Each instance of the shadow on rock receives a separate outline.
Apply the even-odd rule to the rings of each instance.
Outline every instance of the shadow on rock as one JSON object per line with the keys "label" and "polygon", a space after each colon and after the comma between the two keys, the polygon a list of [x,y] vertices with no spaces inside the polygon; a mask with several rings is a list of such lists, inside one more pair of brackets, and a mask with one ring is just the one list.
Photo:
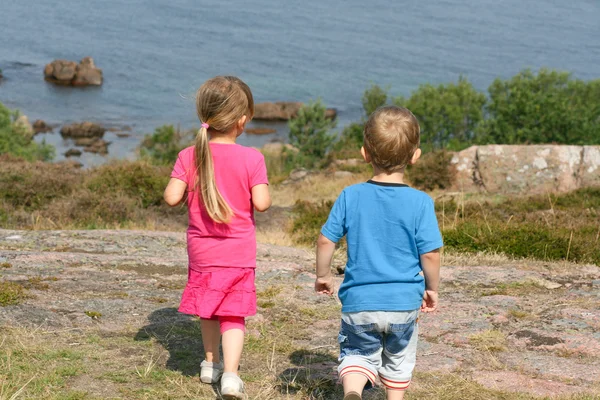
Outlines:
{"label": "shadow on rock", "polygon": [[343,396],[341,386],[337,385],[337,374],[335,370],[337,366],[337,358],[327,351],[305,350],[296,350],[288,357],[292,363],[297,366],[284,370],[278,377],[278,389],[283,394],[295,394],[299,392],[305,393],[313,398],[335,398]]}
{"label": "shadow on rock", "polygon": [[176,308],[164,308],[153,311],[148,317],[149,324],[141,328],[134,337],[134,341],[147,341],[155,338],[169,353],[169,358],[165,366],[171,370],[179,371],[186,376],[198,376],[200,372],[200,364],[204,356],[204,352],[199,321],[196,317],[179,313]]}

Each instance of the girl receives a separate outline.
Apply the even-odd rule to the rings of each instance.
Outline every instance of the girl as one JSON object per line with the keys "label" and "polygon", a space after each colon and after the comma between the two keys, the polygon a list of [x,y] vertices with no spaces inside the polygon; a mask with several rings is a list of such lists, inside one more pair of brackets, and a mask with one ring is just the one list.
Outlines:
{"label": "girl", "polygon": [[[164,195],[165,200],[171,207],[179,204],[187,193],[189,224],[187,232],[187,243],[189,262],[188,283],[183,293],[179,312],[200,316],[205,359],[201,364],[201,382],[214,383],[221,379],[221,393],[225,399],[245,399],[243,383],[237,374],[242,351],[245,329],[245,317],[256,314],[255,272],[256,254],[255,223],[252,209],[265,212],[271,204],[264,158],[257,150],[237,145],[235,140],[244,130],[246,123],[252,119],[254,112],[253,97],[249,87],[237,77],[219,76],[206,81],[197,92],[196,105],[201,124],[194,146],[188,147],[180,152]],[[223,364],[220,360],[219,345],[222,337]]]}

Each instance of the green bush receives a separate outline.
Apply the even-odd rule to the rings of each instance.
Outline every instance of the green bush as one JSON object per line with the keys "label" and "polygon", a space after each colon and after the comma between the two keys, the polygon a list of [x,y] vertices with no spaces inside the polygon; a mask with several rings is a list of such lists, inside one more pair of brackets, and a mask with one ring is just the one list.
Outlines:
{"label": "green bush", "polygon": [[294,156],[294,163],[298,166],[307,168],[311,168],[322,165],[326,160],[326,155],[335,138],[330,132],[335,126],[335,121],[326,117],[326,108],[320,100],[315,102],[311,102],[300,109],[297,116],[289,121],[290,134],[289,132],[290,143],[299,150],[298,154]]}
{"label": "green bush", "polygon": [[386,90],[377,85],[373,84],[367,89],[365,91],[363,95],[362,100],[363,109],[365,113],[367,118],[378,108],[386,104],[388,99],[388,95]]}
{"label": "green bush", "polygon": [[400,97],[394,99],[394,104],[408,108],[418,119],[421,129],[421,142],[424,149],[437,149],[444,148],[452,150],[460,150],[466,147],[475,140],[477,126],[483,119],[483,107],[486,102],[485,95],[476,91],[470,82],[461,77],[458,82],[435,86],[428,84],[422,85],[407,99]]}
{"label": "green bush", "polygon": [[600,80],[586,82],[572,78],[569,73],[542,69],[536,74],[529,70],[525,70],[508,80],[496,79],[489,88],[490,100],[486,108],[488,118],[480,128],[480,143],[516,144],[528,143],[532,144],[543,143],[574,144],[600,144]]}
{"label": "green bush", "polygon": [[330,211],[333,205],[333,201],[325,201],[318,203],[314,203],[303,201],[298,201],[293,208],[293,212],[294,218],[291,227],[291,233],[294,241],[299,244],[308,245],[313,245],[316,241],[320,231],[327,219]]}
{"label": "green bush", "polygon": [[70,166],[62,164],[53,164],[38,162],[33,163],[5,155],[0,158],[0,200],[13,207],[21,207],[27,210],[35,210],[44,207],[50,202],[57,198],[70,195],[81,182],[81,176],[80,171]]}
{"label": "green bush", "polygon": [[437,189],[445,189],[449,188],[454,184],[456,177],[456,171],[455,167],[451,162],[453,155],[445,150],[441,150],[425,153],[417,163],[408,167],[407,175],[410,182],[419,189],[429,191]]}
{"label": "green bush", "polygon": [[170,171],[169,167],[162,167],[154,166],[146,162],[140,161],[136,162],[120,162],[113,164],[100,167],[93,171],[85,184],[86,188],[93,192],[108,193],[122,193],[139,201],[141,207],[146,208],[153,205],[155,206],[163,204],[163,193],[169,179],[169,175]]}
{"label": "green bush", "polygon": [[43,143],[39,144],[35,142],[17,126],[15,126],[14,121],[18,114],[17,112],[12,112],[0,102],[0,154],[10,154],[31,161],[38,160],[49,161],[54,157],[55,153],[54,147]]}
{"label": "green bush", "polygon": [[147,159],[152,163],[158,165],[172,165],[177,159],[178,153],[193,142],[193,136],[190,132],[183,134],[178,127],[176,130],[173,125],[165,125],[155,129],[153,135],[146,135],[140,146],[140,154],[143,158]]}

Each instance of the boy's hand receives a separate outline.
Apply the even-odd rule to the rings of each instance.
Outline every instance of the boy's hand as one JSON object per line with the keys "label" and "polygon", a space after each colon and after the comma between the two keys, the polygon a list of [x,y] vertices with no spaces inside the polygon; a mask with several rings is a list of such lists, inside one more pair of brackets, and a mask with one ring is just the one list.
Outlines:
{"label": "boy's hand", "polygon": [[436,310],[438,306],[438,295],[437,291],[429,290],[425,290],[421,307],[421,311],[427,313],[432,312]]}
{"label": "boy's hand", "polygon": [[315,282],[315,291],[320,294],[333,295],[334,291],[334,284],[332,275],[327,277],[317,277],[316,281]]}

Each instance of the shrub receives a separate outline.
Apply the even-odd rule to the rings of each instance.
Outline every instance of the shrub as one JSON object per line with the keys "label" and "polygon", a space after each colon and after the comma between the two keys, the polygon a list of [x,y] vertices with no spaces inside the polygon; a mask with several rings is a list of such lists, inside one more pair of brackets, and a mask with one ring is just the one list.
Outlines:
{"label": "shrub", "polygon": [[332,157],[335,159],[345,159],[360,158],[360,149],[363,144],[363,139],[364,123],[351,123],[343,129],[338,140],[333,145]]}
{"label": "shrub", "polygon": [[141,207],[146,208],[152,205],[161,205],[163,202],[163,193],[169,179],[170,168],[166,167],[161,167],[155,166],[143,161],[135,162],[121,162],[109,165],[105,165],[95,169],[85,183],[85,187],[93,192],[106,193],[122,193],[127,196],[136,199]]}
{"label": "shrub", "polygon": [[456,177],[456,168],[451,162],[453,155],[445,150],[441,150],[425,153],[415,165],[409,166],[407,173],[409,181],[415,186],[420,189],[430,191],[436,189],[445,189],[449,188],[454,184]]}
{"label": "shrub", "polygon": [[298,154],[294,156],[294,163],[299,166],[310,168],[324,164],[327,152],[336,138],[328,132],[335,127],[335,120],[326,118],[326,108],[321,101],[316,101],[303,106],[298,112],[297,116],[289,121],[290,134],[289,132],[290,143],[299,150]]}
{"label": "shrub", "polygon": [[525,70],[508,80],[496,79],[488,89],[490,100],[487,106],[488,119],[481,127],[481,143],[518,144],[523,143],[600,144],[600,80],[586,82],[572,78],[569,73],[541,69],[536,75],[530,70]]}
{"label": "shrub", "polygon": [[330,211],[333,205],[333,201],[325,201],[318,203],[314,203],[303,201],[298,201],[293,208],[294,219],[291,228],[291,233],[295,242],[299,244],[308,245],[313,245],[316,241],[321,228],[325,223],[328,217]]}
{"label": "shrub", "polygon": [[418,118],[421,129],[421,140],[423,147],[427,149],[434,148],[440,149],[460,150],[466,147],[475,140],[476,128],[483,119],[483,107],[486,102],[485,95],[476,91],[470,82],[461,77],[457,83],[435,86],[428,84],[422,85],[407,99],[399,97],[394,100],[394,104],[408,108]]}
{"label": "shrub", "polygon": [[388,99],[387,91],[379,86],[374,84],[365,91],[363,95],[362,100],[363,109],[365,113],[367,118],[378,108],[386,104]]}
{"label": "shrub", "polygon": [[0,283],[0,307],[20,304],[23,300],[27,298],[27,294],[25,290],[22,286],[17,283],[9,281],[1,280]]}
{"label": "shrub", "polygon": [[54,157],[55,151],[54,147],[43,143],[39,144],[35,142],[18,127],[14,123],[14,118],[19,114],[11,112],[0,102],[0,154],[10,154],[30,161],[37,160],[49,161]]}
{"label": "shrub", "polygon": [[165,125],[157,128],[152,135],[146,135],[140,146],[140,154],[143,158],[148,159],[151,163],[159,165],[173,165],[177,158],[178,153],[193,142],[193,134],[190,132],[183,134],[178,127],[176,130],[173,125]]}
{"label": "shrub", "polygon": [[22,207],[28,210],[41,209],[54,199],[68,195],[81,183],[81,173],[71,165],[63,164],[51,164],[39,162],[31,163],[7,155],[0,157],[0,199],[14,207]]}

